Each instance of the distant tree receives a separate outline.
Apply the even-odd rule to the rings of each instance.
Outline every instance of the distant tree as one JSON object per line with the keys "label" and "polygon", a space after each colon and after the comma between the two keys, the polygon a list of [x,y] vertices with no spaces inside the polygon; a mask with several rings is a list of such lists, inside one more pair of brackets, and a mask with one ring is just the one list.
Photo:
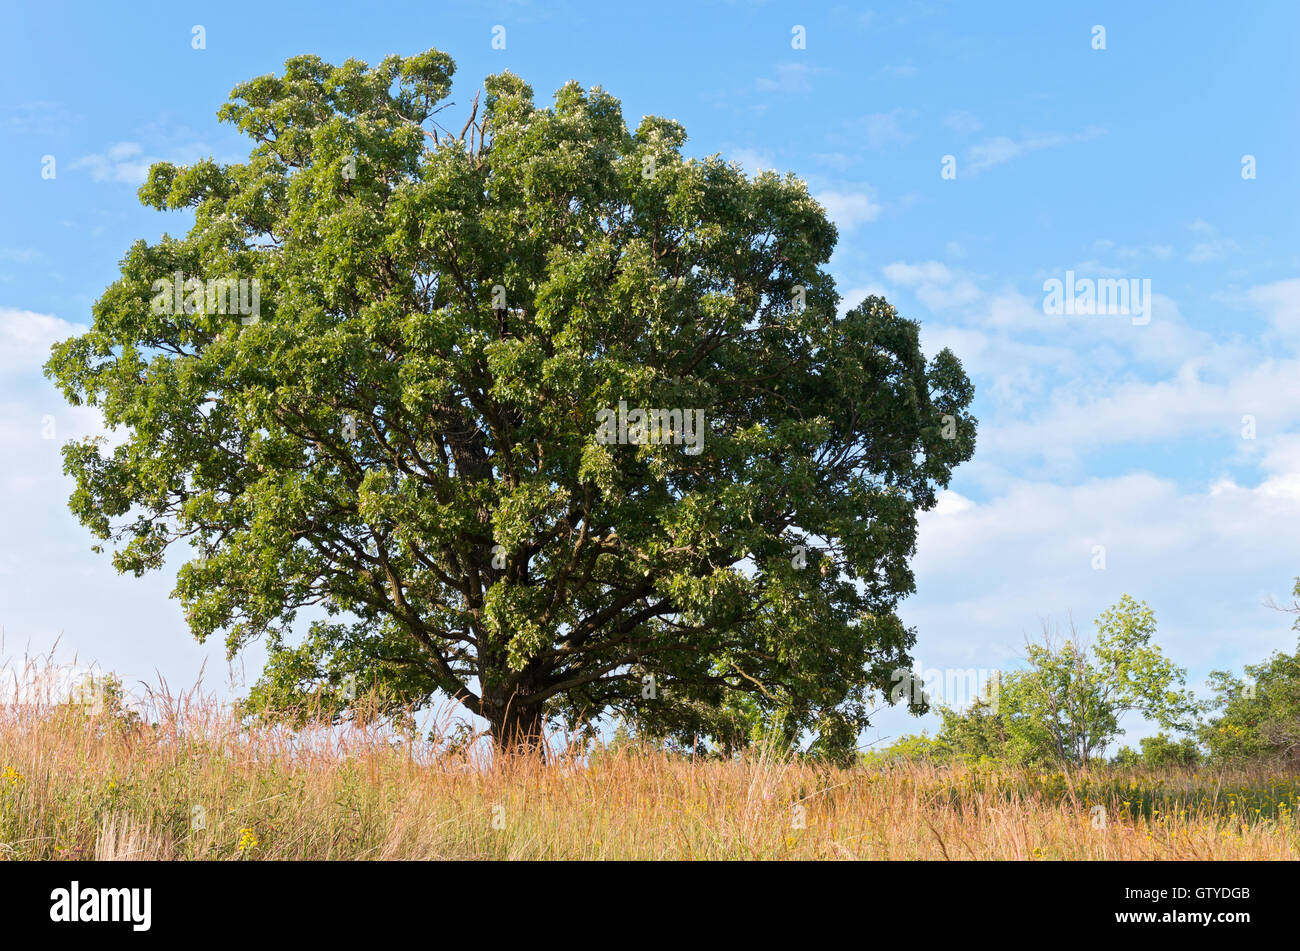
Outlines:
{"label": "distant tree", "polygon": [[1128,766],[1144,766],[1152,768],[1161,768],[1173,766],[1195,766],[1201,761],[1201,755],[1196,740],[1190,736],[1174,739],[1162,732],[1155,736],[1142,738],[1139,742],[1140,751],[1136,751],[1126,745],[1117,752],[1114,761],[1117,765]]}
{"label": "distant tree", "polygon": [[1185,671],[1173,665],[1151,641],[1156,626],[1150,607],[1125,595],[1097,619],[1098,637],[1090,648],[1073,637],[1058,644],[1046,635],[1042,644],[1027,644],[1029,667],[1003,674],[990,688],[987,699],[962,712],[944,711],[944,728],[939,736],[961,755],[983,755],[1029,764],[1087,765],[1122,732],[1119,723],[1124,712],[1135,711],[1169,729],[1190,730],[1201,707],[1185,687]]}
{"label": "distant tree", "polygon": [[923,733],[918,735],[906,735],[899,737],[887,746],[867,749],[858,757],[865,765],[918,762],[941,764],[949,762],[953,757],[953,751],[946,742],[937,737],[931,737]]}
{"label": "distant tree", "polygon": [[938,708],[943,724],[938,736],[941,743],[959,758],[978,761],[983,759],[1002,760],[1007,757],[1009,737],[1007,720],[999,714],[997,685],[996,681],[984,695],[961,712],[945,707]]}
{"label": "distant tree", "polygon": [[[1201,729],[1200,737],[1214,760],[1226,762],[1253,760],[1281,761],[1293,764],[1300,763],[1300,648],[1294,653],[1276,652],[1262,664],[1246,665],[1244,678],[1225,671],[1212,672],[1210,679],[1215,695],[1213,706],[1215,713]],[[1300,581],[1296,592],[1300,596]]]}
{"label": "distant tree", "polygon": [[[160,567],[177,542],[193,546],[174,591],[198,640],[222,633],[230,652],[265,637],[271,658],[247,705],[269,715],[325,688],[345,711],[351,688],[407,706],[445,692],[488,721],[499,744],[536,744],[547,719],[573,725],[608,712],[687,745],[702,736],[743,744],[755,719],[795,736],[813,730],[837,756],[916,639],[894,610],[912,588],[917,518],[973,450],[972,385],[949,350],[926,361],[916,325],[875,296],[843,312],[826,265],[838,235],[801,180],[768,172],[752,178],[718,158],[685,159],[681,125],[649,116],[631,133],[613,96],[569,82],[544,109],[521,78],[496,74],[458,133],[438,125],[455,67],[439,51],[333,66],[307,55],[237,87],[219,115],[255,140],[247,163],[154,164],[139,197],[152,208],[193,213],[188,235],[130,247],[118,278],[94,305],[91,330],[56,347],[46,369],[71,403],[97,405],[126,440],[110,453],[92,440],[64,448],[73,511],[98,538],[114,543],[117,569],[137,574]],[[325,613],[304,632],[296,622],[304,608]]]}

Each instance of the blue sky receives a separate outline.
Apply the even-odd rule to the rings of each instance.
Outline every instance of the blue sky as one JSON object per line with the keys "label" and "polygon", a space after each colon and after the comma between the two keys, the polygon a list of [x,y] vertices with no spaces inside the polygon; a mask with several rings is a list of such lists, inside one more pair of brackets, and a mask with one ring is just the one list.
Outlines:
{"label": "blue sky", "polygon": [[[228,689],[222,646],[194,644],[169,593],[174,569],[143,580],[118,576],[68,512],[58,445],[100,427],[92,412],[68,408],[39,372],[50,343],[78,331],[132,241],[187,229],[187,216],[144,210],[134,196],[151,160],[243,159],[249,144],[214,116],[233,86],[308,51],[334,62],[441,48],[459,65],[452,100],[465,107],[486,74],[511,68],[544,98],[570,78],[621,98],[629,124],[655,113],[684,123],[690,152],[803,175],[841,231],[831,268],[847,305],[878,292],[922,324],[926,352],[950,345],[976,382],[980,444],[936,509],[922,518],[915,594],[902,613],[919,631],[916,659],[925,670],[1013,667],[1043,622],[1083,628],[1124,591],[1151,603],[1159,622],[1158,640],[1200,685],[1206,672],[1296,647],[1289,617],[1264,605],[1270,597],[1284,603],[1300,567],[1300,62],[1293,54],[1300,6],[1282,1],[1227,12],[1217,5],[895,3],[868,6],[749,3],[374,4],[5,4],[0,68],[0,618],[7,654],[60,648],[136,679],[192,684],[206,661],[208,685]],[[1077,277],[1151,281],[1151,319],[1044,314],[1044,281]],[[881,736],[927,726],[891,710],[877,719]],[[262,660],[256,648],[245,657],[250,682]],[[193,26],[204,27],[206,49],[192,48]],[[491,47],[496,25],[505,27],[505,50]],[[794,27],[803,26],[807,48],[793,49]],[[1243,178],[1243,156],[1254,156],[1255,178]],[[1094,26],[1105,27],[1105,49],[1094,49]],[[945,155],[955,162],[956,177],[941,177]]]}

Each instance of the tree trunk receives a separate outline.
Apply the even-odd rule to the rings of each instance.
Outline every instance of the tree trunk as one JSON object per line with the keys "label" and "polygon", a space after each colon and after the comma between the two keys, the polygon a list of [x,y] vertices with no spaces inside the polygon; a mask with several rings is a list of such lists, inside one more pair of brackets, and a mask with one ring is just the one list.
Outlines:
{"label": "tree trunk", "polygon": [[546,749],[543,718],[540,704],[521,705],[516,697],[508,701],[501,701],[493,705],[487,714],[497,751],[510,754],[540,753],[545,757]]}

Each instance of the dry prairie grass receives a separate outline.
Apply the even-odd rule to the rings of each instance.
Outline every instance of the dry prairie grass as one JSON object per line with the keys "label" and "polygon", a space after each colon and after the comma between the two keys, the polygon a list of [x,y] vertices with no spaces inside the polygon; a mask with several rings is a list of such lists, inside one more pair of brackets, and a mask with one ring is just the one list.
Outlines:
{"label": "dry prairie grass", "polygon": [[1300,834],[1295,817],[1300,780],[1259,770],[1136,772],[1106,769],[1068,775],[965,766],[881,765],[842,770],[762,751],[734,760],[679,757],[637,749],[600,750],[547,763],[523,757],[492,759],[480,751],[440,755],[432,744],[400,741],[378,729],[356,727],[309,735],[276,728],[244,729],[225,708],[195,693],[150,695],[145,726],[58,702],[0,705],[0,859],[288,859],[1300,859]]}

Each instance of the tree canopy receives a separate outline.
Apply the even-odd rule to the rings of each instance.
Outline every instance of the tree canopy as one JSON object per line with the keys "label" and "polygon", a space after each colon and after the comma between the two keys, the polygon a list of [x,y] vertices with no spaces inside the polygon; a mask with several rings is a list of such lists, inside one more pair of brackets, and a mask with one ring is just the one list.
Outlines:
{"label": "tree canopy", "polygon": [[[1073,636],[1057,644],[1046,635],[1042,643],[1027,644],[1027,667],[1002,674],[975,703],[963,711],[941,708],[944,726],[937,740],[947,749],[966,758],[988,758],[1035,765],[1087,765],[1123,732],[1119,722],[1125,712],[1134,711],[1170,730],[1187,731],[1194,729],[1202,706],[1185,687],[1186,671],[1174,664],[1152,640],[1157,626],[1152,608],[1126,594],[1097,618],[1097,639],[1089,646]],[[1164,747],[1151,747],[1150,758],[1165,756]]]}
{"label": "tree canopy", "polygon": [[495,74],[450,130],[441,125],[455,66],[435,51],[337,67],[307,55],[237,87],[218,114],[254,140],[246,163],[154,164],[139,196],[148,207],[194,214],[187,235],[133,244],[94,310],[90,331],[56,345],[46,369],[71,403],[96,405],[125,441],[110,451],[92,439],[64,447],[73,511],[130,574],[159,568],[178,542],[192,546],[175,588],[195,637],[224,636],[230,652],[265,637],[272,656],[249,707],[268,713],[323,685],[381,687],[395,708],[446,693],[489,721],[499,742],[535,737],[548,719],[574,725],[611,712],[669,739],[741,742],[736,723],[775,723],[790,737],[812,729],[829,742],[849,744],[916,638],[895,612],[912,587],[917,518],[974,448],[973,389],[953,353],[921,354],[917,325],[874,296],[844,312],[826,269],[838,233],[800,179],[682,155],[683,127],[651,116],[630,132],[612,95],[569,82],[544,109],[518,76]]}
{"label": "tree canopy", "polygon": [[[1273,761],[1292,765],[1300,763],[1300,647],[1293,653],[1278,651],[1259,664],[1245,666],[1244,677],[1225,671],[1214,671],[1209,678],[1215,696],[1211,704],[1214,714],[1201,728],[1200,737],[1214,758],[1223,761]],[[1300,614],[1300,579],[1296,579],[1293,593],[1296,600],[1292,610]],[[1300,620],[1294,626],[1300,630]]]}

